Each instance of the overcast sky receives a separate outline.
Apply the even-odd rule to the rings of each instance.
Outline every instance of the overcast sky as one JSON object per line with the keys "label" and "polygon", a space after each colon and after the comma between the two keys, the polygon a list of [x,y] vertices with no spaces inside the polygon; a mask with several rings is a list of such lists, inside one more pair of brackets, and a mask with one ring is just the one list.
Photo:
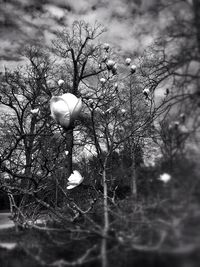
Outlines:
{"label": "overcast sky", "polygon": [[39,39],[48,42],[54,37],[54,32],[62,28],[60,21],[62,20],[63,25],[69,25],[75,20],[84,20],[92,24],[97,21],[107,28],[107,32],[104,36],[102,40],[110,43],[117,48],[122,49],[126,55],[141,53],[146,47],[152,43],[154,39],[170,19],[169,15],[166,11],[159,13],[155,12],[158,0],[48,0],[41,8],[41,4],[36,6],[37,1],[29,0],[15,0],[1,3],[0,8],[0,58],[1,68],[5,65],[13,65],[17,58],[17,49],[24,46],[29,39]]}

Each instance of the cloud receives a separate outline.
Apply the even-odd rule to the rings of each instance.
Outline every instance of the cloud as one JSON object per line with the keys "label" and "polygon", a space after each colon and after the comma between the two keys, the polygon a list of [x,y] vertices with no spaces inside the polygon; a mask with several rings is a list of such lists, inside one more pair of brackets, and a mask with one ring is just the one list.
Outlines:
{"label": "cloud", "polygon": [[[169,15],[167,12],[156,15],[152,15],[149,11],[155,4],[159,0],[116,0],[112,1],[108,0],[49,0],[47,4],[43,4],[43,7],[40,12],[36,11],[29,12],[25,11],[25,6],[21,4],[20,8],[16,9],[14,5],[10,4],[9,7],[10,13],[14,14],[14,19],[16,23],[20,27],[20,31],[17,35],[14,33],[10,36],[6,28],[0,40],[10,40],[10,48],[14,39],[16,45],[19,44],[23,46],[25,42],[31,38],[36,39],[40,35],[41,40],[50,45],[52,38],[54,38],[54,33],[63,26],[70,27],[74,20],[84,20],[92,25],[97,21],[107,28],[107,32],[102,37],[102,42],[109,42],[113,46],[122,51],[126,56],[130,56],[132,54],[140,54],[146,47],[152,43],[159,31],[169,20]],[[6,6],[3,10],[7,12],[9,8]]]}
{"label": "cloud", "polygon": [[157,19],[146,11],[155,4],[156,0],[147,1],[147,0],[140,1],[141,3],[137,1],[119,0],[112,1],[106,0],[99,0],[101,1],[93,0],[68,0],[68,5],[70,5],[72,10],[67,19],[67,24],[71,25],[74,20],[84,20],[89,23],[94,24],[96,20],[107,28],[107,33],[104,34],[103,39],[108,41],[116,47],[122,49],[126,53],[133,53],[135,50],[138,53],[142,52],[146,47],[152,43],[156,35],[158,26],[158,20],[163,18],[158,16]]}

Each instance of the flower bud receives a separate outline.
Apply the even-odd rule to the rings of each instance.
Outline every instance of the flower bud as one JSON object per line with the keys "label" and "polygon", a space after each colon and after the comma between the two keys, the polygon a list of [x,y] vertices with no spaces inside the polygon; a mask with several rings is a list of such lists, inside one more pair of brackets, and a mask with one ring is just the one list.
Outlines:
{"label": "flower bud", "polygon": [[126,58],[125,62],[127,64],[125,65],[130,65],[131,62],[131,58]]}
{"label": "flower bud", "polygon": [[133,65],[131,67],[131,72],[132,74],[136,72],[136,67],[137,66]]}
{"label": "flower bud", "polygon": [[64,80],[60,79],[59,81],[58,79],[58,85],[60,86],[64,84]]}

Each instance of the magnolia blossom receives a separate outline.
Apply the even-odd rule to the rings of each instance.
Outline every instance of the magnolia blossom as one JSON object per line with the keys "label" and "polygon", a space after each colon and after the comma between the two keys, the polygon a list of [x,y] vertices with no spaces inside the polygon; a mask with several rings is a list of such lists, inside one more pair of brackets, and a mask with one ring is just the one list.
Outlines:
{"label": "magnolia blossom", "polygon": [[65,153],[66,157],[69,153],[69,151],[66,150]]}
{"label": "magnolia blossom", "polygon": [[103,85],[106,81],[106,79],[105,78],[101,78],[100,81]]}
{"label": "magnolia blossom", "polygon": [[117,74],[117,65],[115,63],[114,65],[111,70],[112,70],[112,74],[115,75]]}
{"label": "magnolia blossom", "polygon": [[31,114],[35,115],[39,113],[39,108],[35,108],[37,109],[32,109],[30,110]]}
{"label": "magnolia blossom", "polygon": [[131,62],[131,58],[126,58],[125,62],[127,64],[125,65],[130,65]]}
{"label": "magnolia blossom", "polygon": [[158,179],[163,182],[166,183],[170,181],[171,179],[171,175],[167,173],[164,173],[160,175]]}
{"label": "magnolia blossom", "polygon": [[84,179],[81,175],[77,170],[74,170],[73,172],[68,179],[67,188],[68,189],[72,189],[81,184]]}
{"label": "magnolia blossom", "polygon": [[181,121],[184,123],[186,118],[185,114],[183,113],[181,113],[180,116]]}
{"label": "magnolia blossom", "polygon": [[176,129],[177,129],[180,124],[180,122],[178,121],[174,121],[174,125]]}
{"label": "magnolia blossom", "polygon": [[104,43],[104,48],[107,52],[109,50],[110,46],[108,43]]}
{"label": "magnolia blossom", "polygon": [[104,62],[106,62],[108,58],[108,57],[109,56],[105,55],[102,60]]}
{"label": "magnolia blossom", "polygon": [[132,65],[131,68],[131,72],[132,74],[136,72],[136,68],[138,68],[134,65]]}
{"label": "magnolia blossom", "polygon": [[114,86],[115,89],[118,89],[118,83],[115,83]]}
{"label": "magnolia blossom", "polygon": [[122,114],[126,113],[126,109],[123,109],[122,107],[121,112]]}
{"label": "magnolia blossom", "polygon": [[143,91],[143,93],[146,98],[147,99],[150,93],[150,90],[147,88],[146,87]]}
{"label": "magnolia blossom", "polygon": [[70,93],[66,93],[61,96],[53,96],[50,101],[50,105],[51,115],[56,122],[63,127],[67,129],[70,125],[79,115],[81,111],[82,106],[82,102],[81,98],[78,98],[74,95]]}
{"label": "magnolia blossom", "polygon": [[58,79],[58,85],[60,86],[64,84],[64,80],[60,79],[59,81]]}
{"label": "magnolia blossom", "polygon": [[114,67],[115,63],[116,62],[112,60],[108,60],[107,63],[107,65],[108,69],[112,69]]}

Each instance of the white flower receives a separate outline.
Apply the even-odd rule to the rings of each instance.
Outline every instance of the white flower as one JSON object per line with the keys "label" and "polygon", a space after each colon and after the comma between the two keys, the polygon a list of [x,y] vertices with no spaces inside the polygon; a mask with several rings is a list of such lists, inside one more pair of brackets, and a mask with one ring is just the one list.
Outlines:
{"label": "white flower", "polygon": [[70,125],[79,115],[81,111],[82,106],[82,102],[81,98],[78,98],[74,95],[70,93],[66,93],[61,96],[53,96],[50,101],[50,105],[51,115],[56,122],[63,127],[67,129]]}
{"label": "white flower", "polygon": [[146,98],[147,99],[148,99],[150,92],[151,91],[147,88],[146,87],[143,91],[143,93]]}
{"label": "white flower", "polygon": [[136,72],[136,68],[138,68],[134,65],[132,65],[131,68],[131,72],[132,74]]}
{"label": "white flower", "polygon": [[118,89],[118,83],[115,83],[114,86],[115,89]]}
{"label": "white flower", "polygon": [[174,125],[176,129],[177,129],[180,124],[180,122],[178,121],[174,121]]}
{"label": "white flower", "polygon": [[106,62],[108,58],[108,57],[109,56],[105,55],[102,60],[104,62]]}
{"label": "white flower", "polygon": [[68,179],[67,188],[68,189],[72,189],[81,184],[84,179],[81,175],[77,170],[74,170],[73,172]]}
{"label": "white flower", "polygon": [[32,109],[30,110],[31,114],[35,115],[39,113],[39,108],[35,108],[37,109]]}
{"label": "white flower", "polygon": [[107,65],[108,69],[112,69],[114,67],[115,63],[116,62],[112,60],[108,60],[107,63]]}
{"label": "white flower", "polygon": [[161,174],[158,179],[163,182],[166,183],[170,181],[171,179],[171,175],[166,173],[162,174]]}
{"label": "white flower", "polygon": [[107,43],[103,43],[105,44],[103,45],[105,50],[108,51],[110,47],[111,46]]}
{"label": "white flower", "polygon": [[130,65],[131,62],[131,58],[126,58],[125,62],[127,64],[125,65]]}
{"label": "white flower", "polygon": [[184,123],[186,118],[185,114],[183,113],[181,113],[180,116],[182,122]]}
{"label": "white flower", "polygon": [[112,66],[112,74],[115,75],[117,74],[117,64],[114,64],[113,68]]}
{"label": "white flower", "polygon": [[121,112],[122,114],[126,113],[126,109],[123,109],[122,107]]}
{"label": "white flower", "polygon": [[105,78],[101,78],[100,81],[103,85],[106,81],[106,79]]}
{"label": "white flower", "polygon": [[64,84],[64,80],[60,79],[59,81],[58,79],[58,85],[60,86]]}
{"label": "white flower", "polygon": [[69,153],[69,151],[66,150],[65,153],[66,157]]}

